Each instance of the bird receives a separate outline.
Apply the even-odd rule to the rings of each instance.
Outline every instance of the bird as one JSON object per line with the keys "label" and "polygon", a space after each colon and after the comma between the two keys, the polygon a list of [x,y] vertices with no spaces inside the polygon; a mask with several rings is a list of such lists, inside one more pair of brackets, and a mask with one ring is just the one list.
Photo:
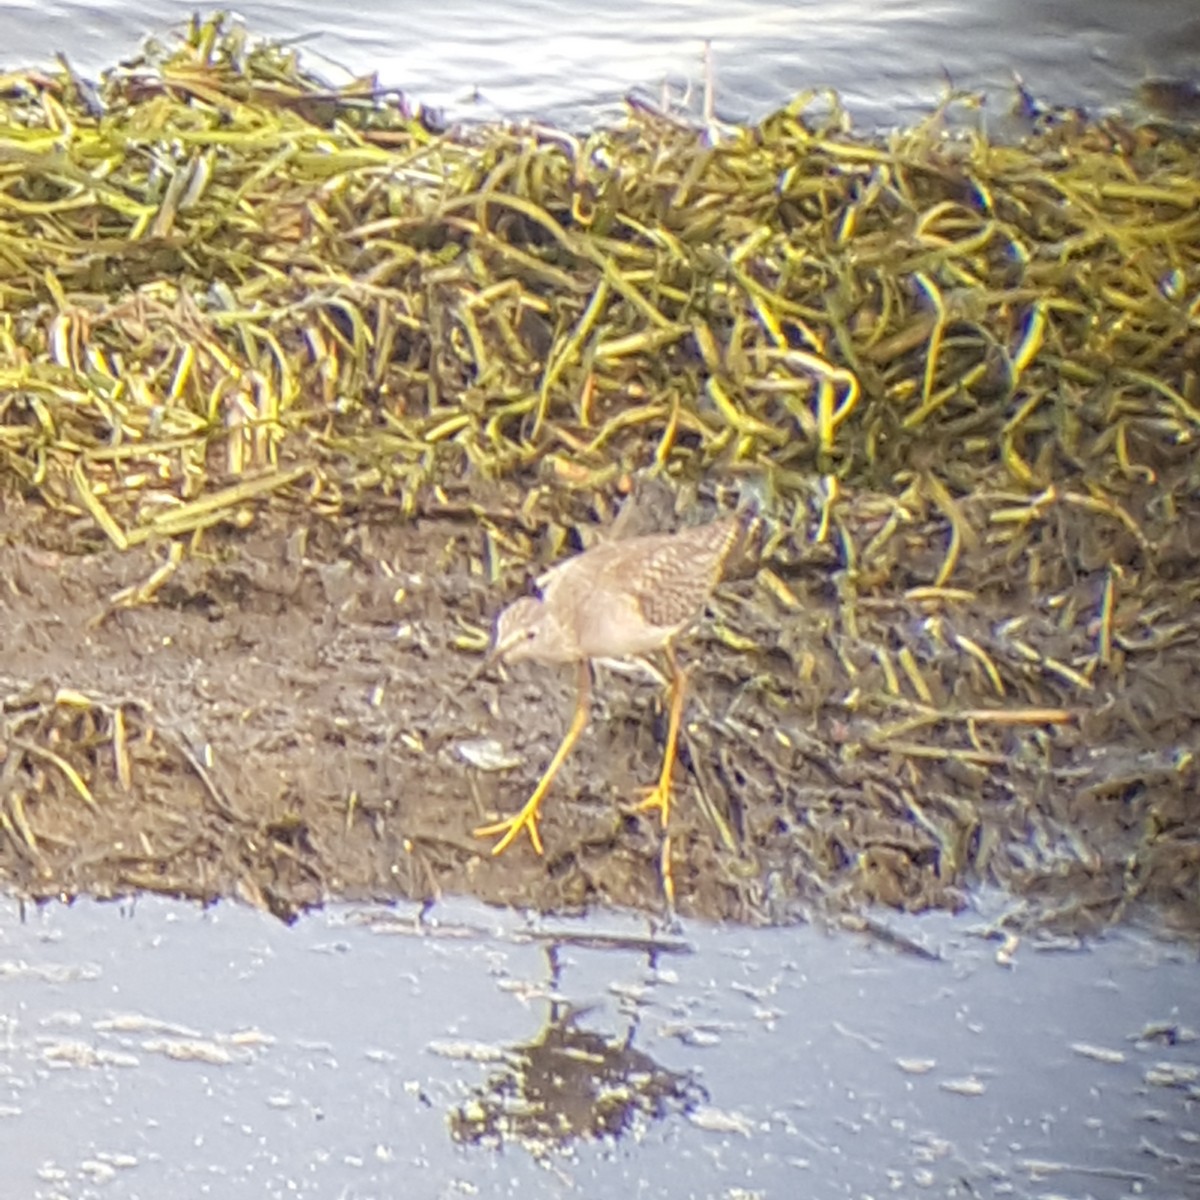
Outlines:
{"label": "bird", "polygon": [[[637,658],[661,650],[668,663],[668,733],[659,777],[639,808],[660,813],[663,830],[668,828],[671,782],[686,691],[686,672],[681,669],[674,650],[676,641],[696,622],[719,579],[742,530],[742,517],[737,513],[668,533],[656,533],[605,541],[550,567],[536,581],[538,595],[520,597],[502,610],[496,619],[489,661],[575,664],[577,687],[574,713],[561,742],[525,805],[514,815],[473,830],[477,837],[498,837],[491,854],[501,854],[525,831],[538,855],[544,853],[538,823],[541,805],[554,779],[589,722],[593,660]],[[664,841],[663,880],[670,899],[669,842]]]}

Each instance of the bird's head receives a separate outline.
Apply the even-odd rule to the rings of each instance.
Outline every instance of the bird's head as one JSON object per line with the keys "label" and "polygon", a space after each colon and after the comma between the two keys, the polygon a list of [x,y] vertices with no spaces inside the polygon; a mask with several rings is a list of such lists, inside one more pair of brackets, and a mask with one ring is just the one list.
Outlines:
{"label": "bird's head", "polygon": [[560,656],[554,652],[561,641],[557,623],[543,601],[533,596],[525,596],[516,600],[501,611],[497,616],[490,658],[508,662],[526,660],[553,661]]}

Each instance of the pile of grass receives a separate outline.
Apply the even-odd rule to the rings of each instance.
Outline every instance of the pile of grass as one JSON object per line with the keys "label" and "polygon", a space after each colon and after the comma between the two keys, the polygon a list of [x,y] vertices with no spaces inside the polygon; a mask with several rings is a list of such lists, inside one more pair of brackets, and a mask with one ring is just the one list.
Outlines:
{"label": "pile of grass", "polygon": [[[1141,541],[1146,535],[1136,494],[1148,487],[1169,507],[1171,478],[1199,435],[1200,185],[1194,137],[1050,114],[1024,145],[992,145],[979,133],[948,134],[940,111],[919,128],[878,139],[852,134],[840,109],[814,127],[801,99],[755,126],[729,130],[718,140],[664,115],[632,109],[624,125],[579,136],[535,126],[432,133],[399,97],[367,81],[331,89],[278,45],[256,44],[215,17],[89,85],[70,73],[0,78],[0,288],[0,466],[54,506],[88,512],[115,545],[189,532],[235,515],[252,498],[290,488],[329,510],[372,491],[397,496],[413,512],[427,490],[476,472],[592,486],[608,473],[656,464],[673,472],[760,473],[781,514],[815,472],[854,486],[917,486],[961,534],[954,498],[993,491],[985,523],[1017,541],[1052,507],[1075,503],[1103,512]],[[958,536],[934,582],[954,577]]]}
{"label": "pile of grass", "polygon": [[[795,560],[815,544],[829,551],[837,614],[819,633],[839,675],[824,687],[872,727],[847,735],[859,750],[999,772],[1022,761],[1004,729],[1034,727],[1026,764],[1049,768],[1057,753],[1043,732],[1090,712],[1104,731],[1129,661],[1152,673],[1165,656],[1195,652],[1200,514],[1200,138],[1184,128],[1034,111],[1021,144],[996,144],[940,108],[918,127],[881,136],[856,134],[834,98],[817,118],[808,95],[754,125],[715,130],[635,105],[621,125],[580,134],[534,125],[442,130],[371,79],[331,88],[293,56],[213,17],[90,84],[68,71],[0,77],[0,484],[74,517],[80,547],[164,542],[163,567],[121,602],[147,602],[198,537],[284,502],[336,521],[381,502],[408,514],[453,510],[477,519],[491,577],[534,555],[533,525],[568,529],[572,496],[598,494],[634,471],[757,493],[768,526],[758,576],[765,605],[717,634],[739,651],[783,654],[788,668],[754,677],[783,705],[815,661],[784,617],[800,612]],[[1177,782],[1196,767],[1167,705],[1122,717]],[[951,864],[961,864],[979,827],[972,815],[944,823],[916,813]],[[1194,665],[1162,679],[1184,697],[1200,677]]]}

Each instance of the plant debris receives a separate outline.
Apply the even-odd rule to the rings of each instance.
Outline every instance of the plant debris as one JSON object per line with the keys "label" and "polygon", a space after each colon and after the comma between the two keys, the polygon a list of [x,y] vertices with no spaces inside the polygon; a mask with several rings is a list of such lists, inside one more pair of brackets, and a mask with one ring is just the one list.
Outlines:
{"label": "plant debris", "polygon": [[[755,547],[689,649],[695,666],[671,849],[683,908],[738,919],[785,919],[812,908],[960,906],[970,885],[994,881],[1025,898],[1011,918],[1093,926],[1147,903],[1179,928],[1200,929],[1200,135],[1185,126],[1037,110],[1021,144],[997,144],[960,119],[954,96],[917,127],[877,137],[855,133],[836,97],[805,95],[754,125],[713,128],[632,103],[622,124],[578,135],[537,124],[446,129],[372,78],[333,88],[282,48],[213,16],[90,84],[69,69],[0,75],[0,546],[8,580],[0,758],[0,876],[30,895],[145,889],[208,897],[237,893],[284,915],[333,895],[433,894],[445,887],[546,906],[655,903],[656,835],[619,803],[656,759],[652,693],[633,680],[605,684],[606,726],[547,812],[547,860],[491,862],[468,830],[521,796],[565,720],[565,693],[538,671],[463,691],[496,610],[547,563],[587,542],[647,480],[666,490],[665,522],[753,498],[761,515]],[[454,747],[494,746],[481,766]]]}

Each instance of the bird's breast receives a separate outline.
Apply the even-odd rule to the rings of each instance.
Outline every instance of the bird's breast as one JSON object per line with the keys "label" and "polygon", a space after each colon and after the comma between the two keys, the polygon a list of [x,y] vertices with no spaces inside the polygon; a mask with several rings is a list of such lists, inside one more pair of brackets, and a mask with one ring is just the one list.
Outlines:
{"label": "bird's breast", "polygon": [[676,630],[647,624],[635,600],[628,596],[598,596],[587,606],[586,617],[579,622],[578,643],[583,655],[589,658],[626,658],[644,655],[662,648],[667,638]]}

